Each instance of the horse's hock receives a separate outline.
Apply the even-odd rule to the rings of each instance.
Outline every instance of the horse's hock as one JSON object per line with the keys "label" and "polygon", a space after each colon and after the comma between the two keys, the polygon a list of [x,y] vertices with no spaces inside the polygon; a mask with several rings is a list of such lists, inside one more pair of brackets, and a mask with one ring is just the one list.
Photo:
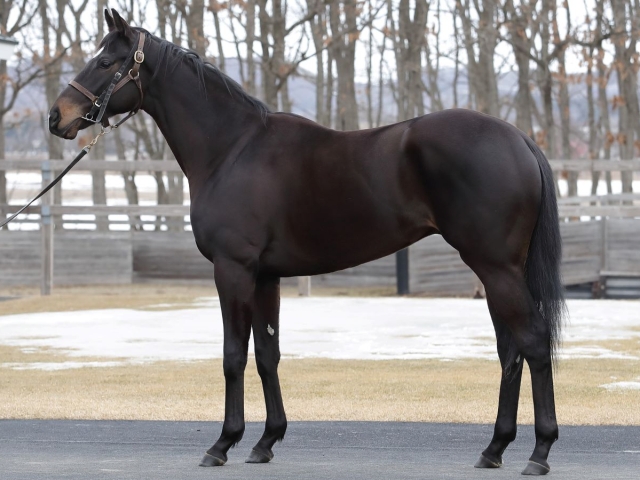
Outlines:
{"label": "horse's hock", "polygon": [[[213,267],[197,250],[191,232],[115,231],[85,231],[56,229],[54,236],[54,285],[63,286],[102,284],[124,284],[142,281],[165,280],[213,280]],[[640,221],[633,219],[601,219],[583,222],[564,222],[560,224],[564,248],[562,269],[565,285],[593,284],[597,288],[606,284],[609,296],[637,296],[640,289],[640,251],[632,244],[640,235]],[[432,236],[418,242],[410,247],[410,288],[412,294],[470,297],[484,292],[475,274],[462,262],[457,252],[439,236]],[[27,231],[0,231],[0,286],[37,286],[41,283],[42,266],[41,234],[39,230]],[[331,287],[357,287],[394,286],[396,281],[395,259],[392,255],[359,266],[329,274],[313,277],[313,285]]]}

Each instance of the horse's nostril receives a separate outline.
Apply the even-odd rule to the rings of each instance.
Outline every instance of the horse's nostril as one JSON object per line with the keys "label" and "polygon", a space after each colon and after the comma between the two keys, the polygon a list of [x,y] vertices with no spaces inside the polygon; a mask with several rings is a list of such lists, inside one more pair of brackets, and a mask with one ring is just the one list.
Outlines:
{"label": "horse's nostril", "polygon": [[50,130],[56,128],[60,121],[61,117],[60,111],[58,107],[54,106],[50,111],[49,116],[49,126]]}

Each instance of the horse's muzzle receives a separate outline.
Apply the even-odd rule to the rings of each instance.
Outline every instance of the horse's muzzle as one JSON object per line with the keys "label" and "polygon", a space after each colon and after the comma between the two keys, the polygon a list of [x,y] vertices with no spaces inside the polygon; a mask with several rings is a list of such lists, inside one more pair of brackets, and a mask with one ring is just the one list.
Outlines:
{"label": "horse's muzzle", "polygon": [[62,115],[58,107],[55,106],[50,109],[48,121],[50,133],[64,139],[74,139],[77,135],[78,131],[90,125],[91,124],[81,117],[76,118],[61,128],[60,124],[62,119]]}
{"label": "horse's muzzle", "polygon": [[56,134],[58,125],[59,125],[61,119],[61,115],[60,110],[57,106],[53,106],[50,111],[48,118],[49,130],[52,134]]}

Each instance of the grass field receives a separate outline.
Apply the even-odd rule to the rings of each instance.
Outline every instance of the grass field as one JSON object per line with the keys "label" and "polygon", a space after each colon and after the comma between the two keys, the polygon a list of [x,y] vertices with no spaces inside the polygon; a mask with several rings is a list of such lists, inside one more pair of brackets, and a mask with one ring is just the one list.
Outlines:
{"label": "grass field", "polygon": [[[460,422],[493,422],[497,405],[500,371],[498,362],[486,360],[402,360],[380,361],[314,359],[283,359],[280,370],[285,406],[290,420],[362,420]],[[0,367],[0,418],[146,419],[151,420],[219,420],[223,419],[224,391],[222,364],[220,359],[190,362],[162,362],[101,368],[83,368],[48,371],[33,369],[19,370]],[[614,382],[640,380],[640,362],[636,360],[608,359],[574,359],[561,362],[555,378],[558,419],[561,424],[605,424],[640,425],[640,390],[607,390],[600,385]],[[59,290],[52,298],[32,297],[0,302],[0,314],[124,307],[137,308],[183,308],[199,297],[212,295],[213,287],[139,285],[134,287],[97,287]],[[52,349],[34,349],[26,352],[16,347],[0,346],[0,363],[32,364],[37,362],[92,361],[101,359],[68,357]],[[263,420],[265,413],[260,382],[251,358],[246,375],[246,420]],[[520,405],[520,423],[533,423],[530,377],[525,372]],[[604,342],[594,344],[619,352],[640,356],[640,338]],[[341,290],[327,290],[320,293],[341,294]],[[295,295],[294,289],[285,289],[285,295]],[[372,294],[376,291],[364,290],[354,294]],[[4,295],[25,294],[14,291]]]}
{"label": "grass field", "polygon": [[[283,393],[288,416],[292,420],[362,420],[460,422],[493,422],[496,411],[500,373],[497,362],[482,360],[441,361],[437,360],[362,361],[317,359],[284,359],[280,368]],[[53,371],[0,369],[0,418],[146,419],[151,420],[219,420],[223,419],[224,389],[221,359],[195,362],[168,362],[107,368],[84,368]],[[638,361],[589,359],[562,361],[556,376],[556,399],[559,421],[563,424],[605,424],[640,425],[640,390],[607,391],[599,385],[617,381],[631,380],[638,377]],[[251,358],[246,375],[246,420],[263,420],[265,414],[260,381]],[[0,347],[0,363],[15,362],[63,361],[69,359],[50,351],[25,353],[14,347]],[[520,404],[520,422],[533,422],[530,380],[525,371]]]}
{"label": "grass field", "polygon": [[[138,284],[56,288],[51,296],[40,296],[37,288],[8,288],[0,289],[0,296],[7,299],[0,302],[0,315],[114,308],[130,308],[139,309],[152,308],[156,309],[158,305],[171,305],[163,308],[178,309],[192,307],[197,298],[218,296],[213,281],[209,283],[171,284]],[[313,296],[388,296],[395,294],[395,289],[389,287],[340,288],[313,287]],[[282,296],[289,297],[298,296],[297,288],[284,285],[281,289]]]}

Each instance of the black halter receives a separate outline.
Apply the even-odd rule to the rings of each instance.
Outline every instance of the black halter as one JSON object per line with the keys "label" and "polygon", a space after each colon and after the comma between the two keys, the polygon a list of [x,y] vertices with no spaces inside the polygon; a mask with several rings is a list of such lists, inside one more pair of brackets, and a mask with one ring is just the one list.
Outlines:
{"label": "black halter", "polygon": [[[139,90],[140,96],[138,104],[131,111],[127,118],[136,113],[142,105],[144,97],[140,80],[139,72],[140,66],[144,60],[144,54],[143,50],[146,36],[144,32],[139,32],[137,45],[134,46],[107,88],[98,96],[95,95],[76,81],[75,79],[68,84],[91,100],[92,104],[91,110],[81,118],[92,123],[101,123],[105,110],[112,95],[130,81],[134,81]],[[123,77],[131,58],[134,62],[133,66],[129,71],[127,75]]]}

